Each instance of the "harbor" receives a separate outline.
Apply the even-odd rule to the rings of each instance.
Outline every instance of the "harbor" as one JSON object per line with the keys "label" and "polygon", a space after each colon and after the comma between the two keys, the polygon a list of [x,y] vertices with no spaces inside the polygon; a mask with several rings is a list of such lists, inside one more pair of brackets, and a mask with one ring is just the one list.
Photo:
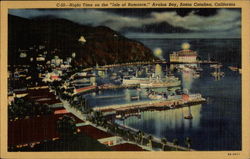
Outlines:
{"label": "harbor", "polygon": [[[204,127],[201,124],[202,120],[208,120],[210,116],[203,116],[201,119],[201,114],[204,110],[215,109],[221,104],[217,102],[220,101],[227,97],[220,98],[220,93],[224,94],[227,89],[231,102],[235,103],[239,100],[233,97],[229,87],[225,90],[225,84],[229,86],[232,82],[231,78],[240,78],[240,74],[236,71],[232,71],[226,64],[221,65],[219,62],[204,60],[202,65],[202,62],[194,64],[190,63],[168,64],[161,63],[149,65],[148,64],[144,65],[126,66],[126,71],[135,73],[129,77],[127,73],[125,79],[132,79],[124,82],[129,85],[129,82],[137,82],[137,87],[133,88],[108,89],[86,96],[89,102],[89,106],[96,111],[100,111],[104,115],[113,120],[118,121],[120,124],[141,130],[145,130],[145,133],[153,134],[157,131],[156,128],[162,130],[166,129],[173,134],[176,131],[180,131],[184,134],[183,136],[189,136],[189,130],[193,133],[198,131],[200,127]],[[146,88],[141,87],[139,83],[146,82],[150,80],[149,78],[140,77],[143,72],[151,76],[152,81],[157,79],[157,75],[162,81],[165,77],[170,78],[177,78],[182,82],[179,86],[163,88],[152,87]],[[202,100],[195,102],[185,103],[173,104],[172,107],[168,98],[178,96],[179,91],[183,92],[187,94],[197,93],[202,95]],[[161,133],[155,136],[170,138],[171,141],[178,136],[175,135],[165,135]],[[166,123],[157,128],[156,126],[150,127],[155,121],[158,124]],[[165,117],[164,116],[160,119],[152,114],[158,115],[161,114],[165,114],[170,117]],[[213,76],[214,72],[223,72],[224,75]],[[114,67],[117,73],[121,69],[122,71],[122,67]],[[202,149],[198,146],[192,145],[194,149]],[[113,98],[104,98],[109,95],[115,96]],[[235,108],[229,106],[227,112]],[[176,114],[177,118],[170,114],[171,113]],[[185,140],[181,136],[179,140]],[[177,125],[173,126],[173,121]],[[174,99],[171,101],[179,101]],[[190,92],[185,92],[186,89]],[[213,97],[214,94],[218,96]],[[166,118],[169,120],[162,120]],[[204,132],[205,134],[209,135],[208,133]],[[204,130],[208,130],[205,127]],[[239,84],[234,84],[235,86]]]}
{"label": "harbor", "polygon": [[[72,86],[65,89],[74,89],[67,92],[75,92],[74,96],[79,96],[85,99],[86,106],[96,112],[100,112],[105,118],[122,126],[143,130],[147,133],[151,134],[155,137],[167,137],[163,135],[156,135],[151,131],[155,128],[149,128],[141,127],[141,124],[145,122],[145,114],[151,114],[156,112],[161,113],[166,112],[178,112],[178,119],[169,118],[168,121],[160,121],[167,123],[174,120],[182,121],[186,129],[189,124],[191,130],[198,128],[201,119],[195,110],[199,104],[200,110],[207,109],[214,101],[212,96],[203,91],[204,84],[204,80],[212,82],[211,85],[216,84],[212,81],[222,82],[231,74],[235,74],[240,70],[230,66],[225,66],[221,63],[214,60],[211,61],[210,57],[204,60],[196,60],[199,54],[189,49],[189,45],[184,43],[183,50],[170,55],[170,61],[139,62],[131,63],[109,65],[101,66],[97,64],[95,67],[85,69],[78,73],[72,76],[65,86]],[[168,137],[173,140],[176,135]],[[194,87],[198,82],[200,87]],[[196,124],[190,126],[191,122]],[[199,147],[194,146],[195,149],[199,149]],[[152,120],[157,120],[152,117]]]}
{"label": "harbor", "polygon": [[68,151],[197,151],[242,151],[242,91],[242,63],[242,55],[241,22],[242,11],[238,8],[214,8],[209,9],[195,8],[149,8],[99,9],[83,8],[62,10],[9,8],[7,16],[8,23],[8,59],[7,63],[8,91],[8,137],[7,146],[9,152],[32,151],[49,152]]}

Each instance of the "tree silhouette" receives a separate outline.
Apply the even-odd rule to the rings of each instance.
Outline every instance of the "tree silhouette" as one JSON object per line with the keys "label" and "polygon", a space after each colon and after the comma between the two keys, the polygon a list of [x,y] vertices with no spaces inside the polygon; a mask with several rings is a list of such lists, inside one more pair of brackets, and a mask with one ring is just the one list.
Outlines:
{"label": "tree silhouette", "polygon": [[153,148],[152,143],[153,138],[150,134],[148,137],[148,143],[151,148]]}
{"label": "tree silhouette", "polygon": [[164,138],[161,139],[162,147],[163,152],[165,149],[166,143],[167,145],[167,140]]}
{"label": "tree silhouette", "polygon": [[174,138],[176,139],[173,139],[173,144],[175,145],[176,151],[178,150],[177,147],[179,143],[178,139]]}
{"label": "tree silhouette", "polygon": [[188,148],[190,151],[191,143],[191,139],[188,137],[186,137],[185,140],[185,144]]}
{"label": "tree silhouette", "polygon": [[76,128],[75,121],[72,117],[65,115],[61,118],[59,118],[59,120],[57,122],[57,128],[59,133],[61,137],[61,138],[66,139],[66,140],[70,138],[76,134]]}

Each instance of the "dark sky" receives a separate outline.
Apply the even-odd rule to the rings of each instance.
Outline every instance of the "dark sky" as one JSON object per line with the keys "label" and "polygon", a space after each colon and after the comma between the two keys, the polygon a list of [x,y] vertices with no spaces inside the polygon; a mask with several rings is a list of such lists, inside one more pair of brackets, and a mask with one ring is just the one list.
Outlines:
{"label": "dark sky", "polygon": [[155,9],[145,8],[143,9],[38,9],[40,10],[32,9],[15,9],[9,10],[10,14],[26,18],[34,18],[43,16],[50,17],[48,16],[67,19],[83,25],[100,26],[100,25],[109,27],[123,34],[128,37],[158,38],[240,38],[241,26],[241,9],[215,9],[211,8],[195,9],[187,9],[183,8],[179,9]]}
{"label": "dark sky", "polygon": [[194,14],[201,16],[212,16],[216,14],[218,9],[214,8],[193,9],[194,8],[183,8],[175,9],[177,8],[172,9],[166,8],[152,8],[154,9],[142,8],[143,9],[137,8],[139,9],[101,9],[99,10],[107,11],[124,16],[144,17],[149,17],[151,12],[160,12],[158,13],[165,12],[176,12],[178,15],[183,17],[188,15],[190,12],[194,12]]}

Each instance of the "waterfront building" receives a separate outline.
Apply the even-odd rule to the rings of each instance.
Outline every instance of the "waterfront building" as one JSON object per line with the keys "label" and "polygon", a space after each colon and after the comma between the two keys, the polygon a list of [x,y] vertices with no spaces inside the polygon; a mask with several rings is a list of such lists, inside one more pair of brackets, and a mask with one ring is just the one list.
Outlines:
{"label": "waterfront building", "polygon": [[198,56],[197,52],[189,49],[190,47],[191,46],[187,43],[184,43],[182,46],[183,49],[177,52],[172,52],[174,53],[170,54],[170,62],[175,63],[196,63],[197,61],[197,54]]}

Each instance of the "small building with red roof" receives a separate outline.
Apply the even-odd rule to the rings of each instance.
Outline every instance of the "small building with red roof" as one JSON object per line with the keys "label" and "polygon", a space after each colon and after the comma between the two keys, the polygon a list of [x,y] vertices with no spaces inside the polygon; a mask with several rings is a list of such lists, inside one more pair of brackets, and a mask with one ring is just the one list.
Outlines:
{"label": "small building with red roof", "polygon": [[119,144],[123,142],[123,139],[121,137],[117,136],[115,136],[109,133],[99,129],[93,126],[89,125],[84,125],[86,126],[82,126],[78,127],[78,131],[85,134],[90,137],[95,139],[99,141],[100,143],[110,146]]}

